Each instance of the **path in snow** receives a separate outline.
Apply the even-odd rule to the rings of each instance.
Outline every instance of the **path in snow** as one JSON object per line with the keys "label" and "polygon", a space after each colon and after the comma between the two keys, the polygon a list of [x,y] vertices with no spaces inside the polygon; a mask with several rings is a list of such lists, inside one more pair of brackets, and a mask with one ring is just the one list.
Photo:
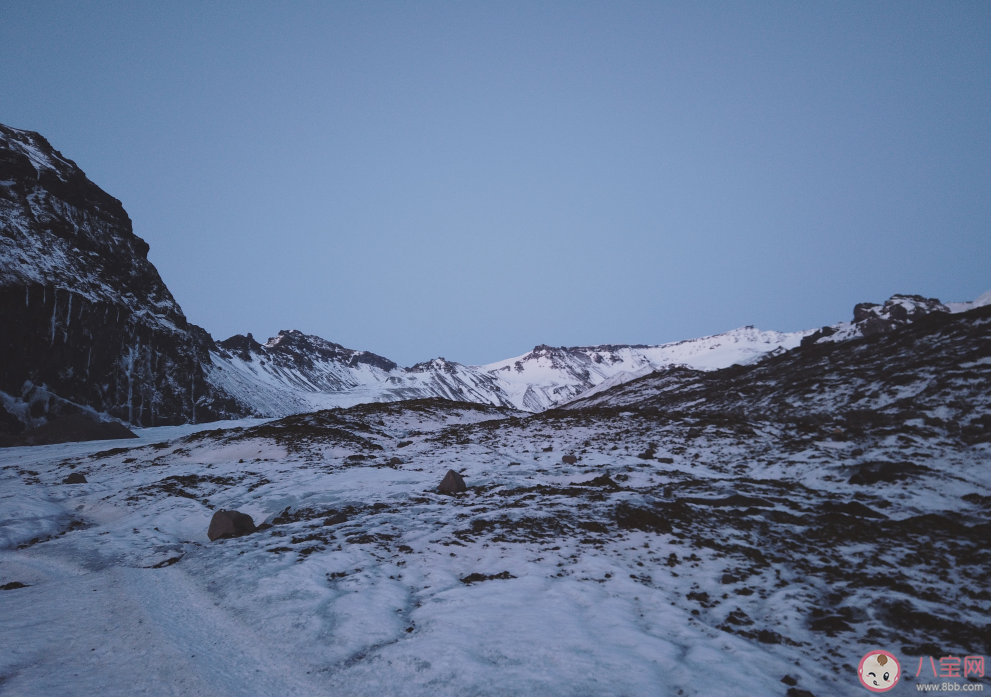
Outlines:
{"label": "path in snow", "polygon": [[0,654],[0,692],[27,695],[130,695],[145,694],[182,696],[235,695],[253,696],[313,694],[315,689],[294,673],[293,663],[282,656],[265,636],[218,607],[180,571],[114,567],[93,571],[68,562],[35,557],[27,560],[3,560],[4,572],[11,573],[16,565],[21,576],[31,578],[36,585],[5,594],[1,599],[5,644]]}

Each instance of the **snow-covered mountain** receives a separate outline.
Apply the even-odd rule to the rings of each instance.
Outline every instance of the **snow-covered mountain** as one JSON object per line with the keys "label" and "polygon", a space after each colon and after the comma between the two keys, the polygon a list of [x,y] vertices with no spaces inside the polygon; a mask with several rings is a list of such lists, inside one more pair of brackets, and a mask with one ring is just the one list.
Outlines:
{"label": "snow-covered mountain", "polygon": [[332,407],[346,407],[363,403],[396,401],[429,397],[501,406],[512,406],[495,378],[481,370],[438,358],[406,368],[373,353],[348,349],[318,337],[293,330],[281,332],[262,345],[250,336],[237,335],[219,343],[218,350],[211,354],[208,378],[214,386],[233,396],[250,411],[262,416],[280,416]]}
{"label": "snow-covered mountain", "polygon": [[678,366],[704,372],[754,363],[804,345],[842,341],[886,333],[931,314],[959,312],[991,302],[991,292],[971,303],[944,303],[914,295],[895,295],[883,304],[861,303],[854,308],[854,320],[812,330],[784,333],[747,326],[716,335],[659,345],[606,345],[575,347],[537,346],[527,354],[481,366],[469,366],[439,358],[404,369],[390,360],[368,352],[356,351],[298,331],[283,331],[263,345],[248,336],[237,335],[217,345],[207,377],[216,388],[234,396],[250,413],[265,416],[281,416],[334,406],[347,407],[355,404],[432,397],[510,407],[535,413],[595,394],[655,372]]}
{"label": "snow-covered mountain", "polygon": [[745,326],[722,334],[660,345],[604,345],[588,347],[558,348],[542,345],[521,356],[482,366],[481,370],[498,378],[511,403],[517,408],[535,412],[563,403],[590,389],[607,383],[618,384],[638,376],[674,365],[685,366],[700,370],[710,370],[751,362],[773,351],[794,349],[809,332],[785,333],[759,330],[751,326]]}
{"label": "snow-covered mountain", "polygon": [[235,397],[249,411],[262,416],[279,416],[335,406],[344,407],[362,403],[433,397],[511,407],[535,413],[565,402],[598,386],[618,384],[635,377],[676,364],[705,371],[753,361],[771,352],[795,348],[809,332],[779,333],[744,327],[723,334],[662,345],[607,345],[584,347],[554,347],[540,345],[524,355],[483,366],[468,366],[438,358],[406,368],[373,353],[354,350],[298,331],[283,331],[263,345],[250,336],[237,335],[219,343],[206,374],[214,387]]}
{"label": "snow-covered mountain", "polygon": [[[842,341],[832,341],[836,334],[805,342],[797,349],[739,369],[706,372],[675,368],[647,375],[603,391],[586,393],[564,406],[568,411],[591,407],[624,408],[631,405],[668,412],[702,409],[765,418],[790,419],[802,413],[812,427],[838,413],[854,414],[850,422],[863,418],[884,421],[924,418],[929,427],[933,419],[951,422],[949,428],[958,430],[967,421],[991,411],[991,393],[987,390],[991,374],[991,304],[956,313],[941,311],[917,314],[915,320],[896,325],[892,329]],[[877,317],[869,314],[853,327]]]}
{"label": "snow-covered mountain", "polygon": [[[262,344],[248,334],[217,343],[187,322],[148,259],[122,208],[36,134],[0,128],[0,406],[0,431],[84,407],[148,425],[247,413],[287,418],[135,428],[137,438],[0,449],[1,692],[22,695],[525,695],[861,695],[857,660],[881,647],[901,657],[903,691],[939,690],[935,658],[991,654],[991,486],[991,293],[962,304],[904,295],[855,307],[852,321],[788,335],[745,327],[710,337],[656,346],[538,347],[524,355],[482,367],[436,359],[406,369],[383,357],[289,330]],[[223,509],[252,517],[257,531],[229,539],[210,537],[211,520]],[[436,488],[454,469],[468,489],[451,495]],[[977,683],[965,674],[950,681],[957,692]]]}

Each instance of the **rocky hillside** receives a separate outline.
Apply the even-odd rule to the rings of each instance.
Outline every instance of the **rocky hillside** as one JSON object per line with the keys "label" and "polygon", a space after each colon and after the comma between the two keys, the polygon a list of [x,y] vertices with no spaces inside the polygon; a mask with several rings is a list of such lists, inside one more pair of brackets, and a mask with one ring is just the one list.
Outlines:
{"label": "rocky hillside", "polygon": [[0,367],[0,396],[6,409],[3,424],[8,432],[71,411],[94,410],[136,425],[150,426],[222,418],[238,408],[206,382],[202,364],[208,363],[213,341],[205,331],[189,323],[147,256],[149,246],[133,233],[131,221],[120,202],[91,182],[75,163],[66,158],[38,134],[0,125]]}
{"label": "rocky hillside", "polygon": [[[991,441],[991,304],[959,313],[939,311],[916,315],[915,320],[840,342],[813,335],[799,348],[750,366],[735,366],[707,373],[678,367],[660,371],[606,391],[574,400],[563,408],[577,410],[597,407],[646,409],[663,412],[731,414],[741,418],[782,420],[802,424],[809,432],[836,431],[841,434],[877,427],[894,428],[908,444],[918,437],[927,438],[937,426],[970,441]],[[874,313],[864,313],[859,323],[871,327],[884,320]]]}

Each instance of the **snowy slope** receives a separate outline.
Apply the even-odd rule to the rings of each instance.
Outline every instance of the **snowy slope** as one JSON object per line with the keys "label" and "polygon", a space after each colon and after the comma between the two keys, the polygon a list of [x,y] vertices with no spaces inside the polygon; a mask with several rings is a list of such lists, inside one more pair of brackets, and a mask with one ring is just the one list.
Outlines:
{"label": "snowy slope", "polygon": [[991,289],[972,301],[966,302],[956,302],[946,303],[946,307],[953,313],[964,312],[991,304]]}

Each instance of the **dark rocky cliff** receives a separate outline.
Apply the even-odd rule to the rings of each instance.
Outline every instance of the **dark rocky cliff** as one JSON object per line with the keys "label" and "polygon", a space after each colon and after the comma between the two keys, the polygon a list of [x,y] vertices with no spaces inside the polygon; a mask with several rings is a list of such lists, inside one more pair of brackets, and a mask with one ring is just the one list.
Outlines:
{"label": "dark rocky cliff", "polygon": [[189,323],[147,256],[149,245],[133,233],[131,221],[120,202],[100,189],[70,160],[66,159],[38,134],[0,125],[0,389],[4,407],[28,425],[83,407],[108,414],[136,425],[152,426],[211,420],[240,414],[237,404],[207,384],[202,365],[208,363],[213,341],[205,331]]}

